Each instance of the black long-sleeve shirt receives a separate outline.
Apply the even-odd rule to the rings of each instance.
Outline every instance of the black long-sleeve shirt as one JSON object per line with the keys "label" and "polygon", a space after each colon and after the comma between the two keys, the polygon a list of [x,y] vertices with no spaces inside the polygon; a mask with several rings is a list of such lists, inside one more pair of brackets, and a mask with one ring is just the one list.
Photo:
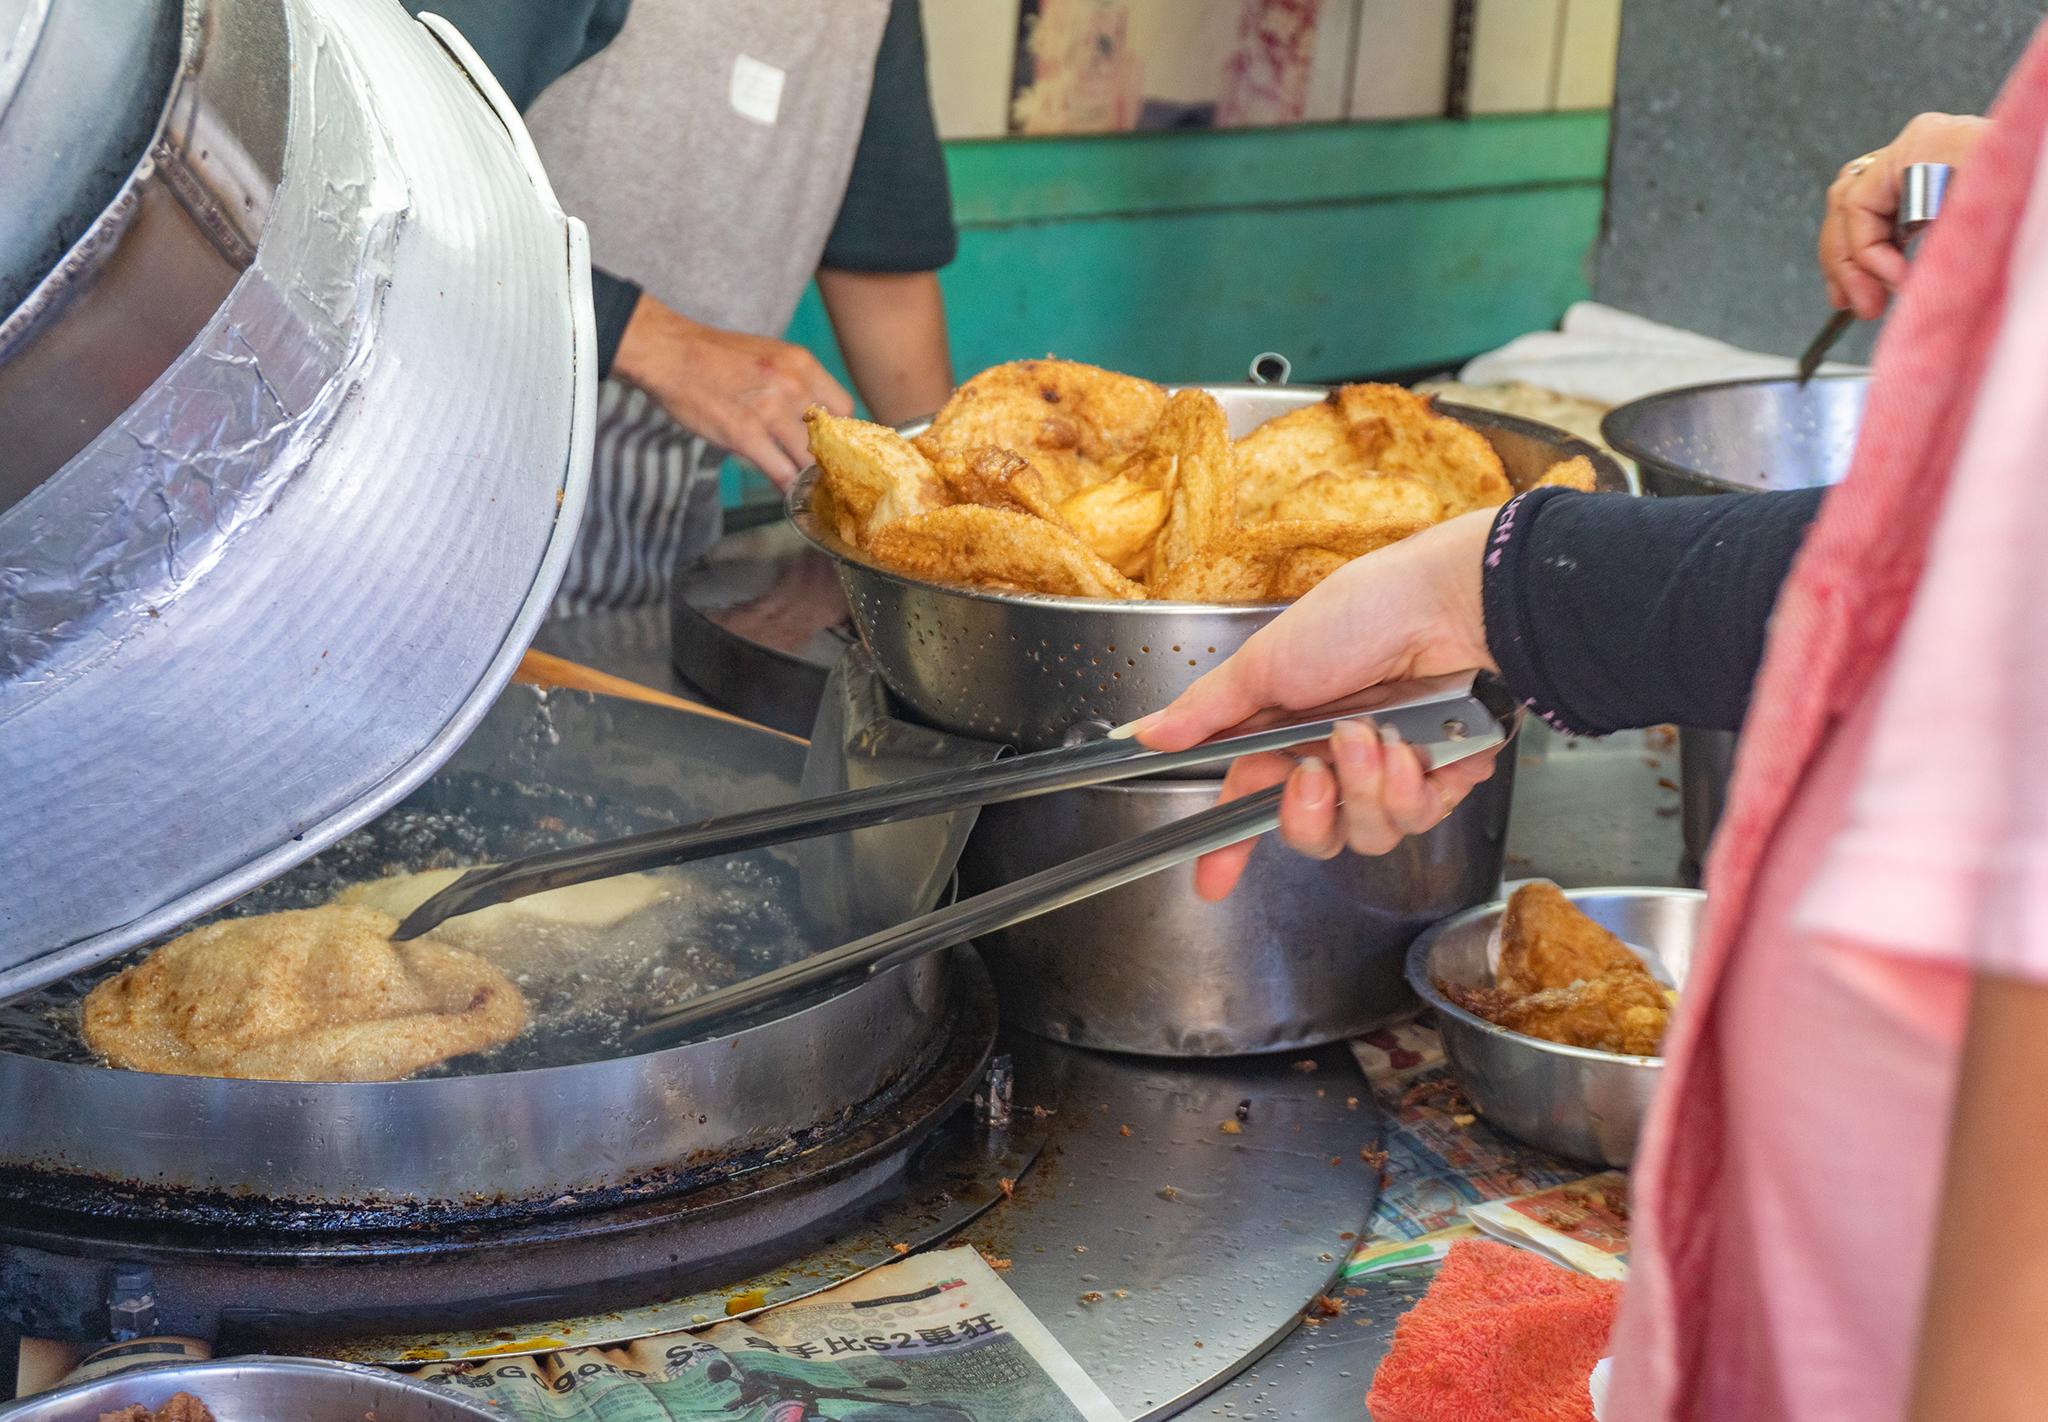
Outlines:
{"label": "black long-sleeve shirt", "polygon": [[1496,518],[1482,580],[1488,646],[1510,689],[1554,727],[1577,735],[1668,723],[1728,731],[1739,729],[1761,661],[1771,609],[1826,492],[1814,489],[1713,497],[1638,499],[1539,488],[1510,502]]}

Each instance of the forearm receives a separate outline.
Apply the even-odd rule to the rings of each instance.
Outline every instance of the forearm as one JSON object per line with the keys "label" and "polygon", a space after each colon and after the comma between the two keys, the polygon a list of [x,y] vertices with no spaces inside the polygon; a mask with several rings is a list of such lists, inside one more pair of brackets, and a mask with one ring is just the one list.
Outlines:
{"label": "forearm", "polygon": [[934,413],[951,393],[953,379],[943,299],[935,272],[892,273],[823,269],[816,273],[819,289],[852,380],[873,418],[885,424],[899,424]]}
{"label": "forearm", "polygon": [[2048,1255],[2034,1245],[2048,1221],[2048,1097],[2048,987],[1980,975],[1976,983],[1956,1095],[1909,1418],[1913,1422],[1995,1422],[2039,1416],[2048,1393],[2048,1353],[2041,1348],[2041,1320],[2048,1315]]}
{"label": "forearm", "polygon": [[1483,591],[1487,643],[1509,686],[1559,728],[1584,735],[1665,723],[1733,730],[1740,725],[1763,653],[1769,614],[1823,496],[1820,490],[1648,500],[1542,491],[1512,501],[1496,522],[1486,561]]}

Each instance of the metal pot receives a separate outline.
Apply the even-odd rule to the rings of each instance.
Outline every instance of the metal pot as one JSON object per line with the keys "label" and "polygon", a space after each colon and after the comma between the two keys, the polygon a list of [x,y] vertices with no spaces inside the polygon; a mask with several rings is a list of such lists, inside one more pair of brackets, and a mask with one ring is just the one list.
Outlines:
{"label": "metal pot", "polygon": [[[1461,913],[1418,937],[1408,954],[1407,981],[1434,1011],[1446,1057],[1478,1112],[1508,1133],[1549,1152],[1614,1167],[1628,1167],[1662,1070],[1661,1057],[1629,1057],[1535,1039],[1497,1026],[1452,1004],[1434,985],[1440,980],[1474,988],[1492,985],[1487,943],[1506,906],[1503,900]],[[1699,891],[1653,888],[1571,889],[1566,896],[1585,913],[1630,944],[1649,951],[1665,970],[1668,982],[1683,990],[1707,897]]]}
{"label": "metal pot", "polygon": [[[1384,856],[1311,860],[1270,839],[1259,844],[1245,882],[1223,903],[1205,903],[1194,894],[1192,865],[1171,870],[980,940],[1006,1021],[1054,1040],[1095,1048],[1160,1056],[1216,1056],[1297,1049],[1356,1035],[1412,1014],[1415,1003],[1401,976],[1407,944],[1428,924],[1494,894],[1500,882],[1515,761],[1512,742],[1500,755],[1495,774],[1441,825]],[[963,889],[976,892],[1184,817],[1215,803],[1218,781],[1156,781],[1096,787],[985,808],[960,862]]]}
{"label": "metal pot", "polygon": [[260,1422],[265,1418],[300,1422],[504,1422],[503,1412],[466,1399],[445,1387],[430,1387],[379,1369],[304,1359],[252,1357],[140,1368],[40,1394],[0,1408],[4,1422],[91,1422],[135,1403],[155,1411],[180,1392],[199,1398],[221,1422]]}
{"label": "metal pot", "polygon": [[[1278,614],[1282,605],[1218,605],[1160,601],[1131,602],[1001,592],[914,579],[872,563],[813,517],[809,500],[819,474],[814,466],[801,475],[789,495],[790,516],[805,537],[836,560],[856,627],[892,690],[919,720],[950,732],[1034,750],[1058,746],[1069,729],[1089,720],[1115,726],[1163,706]],[[1559,461],[1582,455],[1594,466],[1602,490],[1627,492],[1625,473],[1606,451],[1549,426],[1490,411],[1444,404],[1440,409],[1488,436],[1516,487],[1528,487]],[[1328,392],[1316,387],[1210,385],[1238,438],[1277,415],[1323,399]]]}
{"label": "metal pot", "polygon": [[[1617,407],[1603,418],[1602,431],[1608,443],[1637,462],[1645,494],[1664,497],[1710,495],[1830,486],[1848,472],[1868,392],[1868,376],[1823,376],[1803,385],[1786,377],[1728,382],[1657,393]],[[1724,805],[1738,738],[1730,731],[1684,727],[1680,737],[1684,843],[1688,870],[1695,873],[1704,860]]]}

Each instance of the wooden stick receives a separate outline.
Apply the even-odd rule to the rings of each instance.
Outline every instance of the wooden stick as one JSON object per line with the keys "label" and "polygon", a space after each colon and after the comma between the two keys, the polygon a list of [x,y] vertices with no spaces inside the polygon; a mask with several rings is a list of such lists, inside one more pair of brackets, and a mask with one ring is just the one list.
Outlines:
{"label": "wooden stick", "polygon": [[550,654],[530,649],[524,655],[514,677],[515,682],[534,686],[587,691],[660,706],[786,737],[802,744],[802,739],[725,712]]}

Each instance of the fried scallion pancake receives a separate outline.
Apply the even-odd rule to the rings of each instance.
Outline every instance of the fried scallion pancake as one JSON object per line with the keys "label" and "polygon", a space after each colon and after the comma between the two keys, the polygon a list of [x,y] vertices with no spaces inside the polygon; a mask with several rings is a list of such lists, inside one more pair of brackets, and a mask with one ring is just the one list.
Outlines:
{"label": "fried scallion pancake", "polygon": [[185,1075],[324,1082],[396,1080],[453,1057],[484,1051],[513,1039],[528,1023],[528,1009],[518,989],[499,969],[476,954],[427,938],[396,945],[389,940],[398,923],[392,915],[361,906],[330,906],[224,920],[190,931],[92,990],[83,1004],[83,1030],[87,1044],[114,1065],[144,1071]]}

